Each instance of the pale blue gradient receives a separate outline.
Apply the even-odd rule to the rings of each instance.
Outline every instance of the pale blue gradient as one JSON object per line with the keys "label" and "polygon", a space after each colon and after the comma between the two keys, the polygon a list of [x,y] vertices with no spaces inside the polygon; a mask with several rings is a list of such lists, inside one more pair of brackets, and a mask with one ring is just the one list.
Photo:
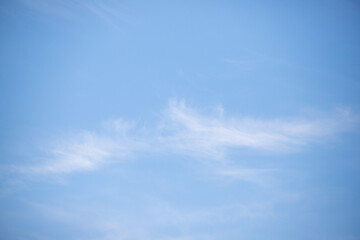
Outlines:
{"label": "pale blue gradient", "polygon": [[299,239],[360,240],[360,128],[360,3],[350,0],[312,1],[185,1],[15,0],[0,2],[0,239],[73,240],[178,240]]}

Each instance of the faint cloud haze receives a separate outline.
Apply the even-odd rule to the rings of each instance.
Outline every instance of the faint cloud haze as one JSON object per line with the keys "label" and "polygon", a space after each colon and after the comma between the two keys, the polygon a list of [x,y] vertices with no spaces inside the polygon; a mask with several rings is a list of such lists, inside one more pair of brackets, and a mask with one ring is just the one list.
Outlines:
{"label": "faint cloud haze", "polygon": [[165,115],[169,120],[164,127],[169,133],[165,140],[172,147],[182,151],[195,153],[215,158],[223,158],[228,148],[240,148],[276,152],[287,152],[297,150],[306,145],[316,141],[326,140],[324,138],[331,135],[348,130],[357,120],[349,110],[341,109],[334,114],[325,117],[312,119],[306,118],[272,119],[259,119],[246,116],[237,118],[231,118],[201,115],[195,110],[189,107],[183,102],[171,101]]}
{"label": "faint cloud haze", "polygon": [[[173,153],[197,156],[210,159],[225,159],[228,150],[236,148],[270,152],[274,154],[287,153],[300,150],[308,144],[324,141],[329,136],[348,130],[357,120],[349,110],[340,109],[336,114],[330,115],[326,118],[305,119],[299,118],[267,120],[248,117],[232,118],[224,117],[222,107],[220,116],[203,115],[194,109],[187,106],[184,101],[178,101],[172,100],[165,111],[163,117],[154,129],[146,129],[153,134],[144,134],[143,129],[138,127],[136,123],[118,119],[106,120],[102,125],[102,131],[98,132],[87,131],[57,142],[54,148],[49,149],[47,160],[41,165],[31,167],[26,170],[35,173],[69,173],[75,171],[88,171],[96,169],[106,163],[123,159],[139,152],[156,152],[169,154]],[[252,169],[226,170],[222,169],[218,174],[252,182],[258,182],[263,181],[258,176],[273,170],[269,169]]]}
{"label": "faint cloud haze", "polygon": [[91,14],[88,16],[93,16],[103,21],[111,26],[118,27],[118,24],[124,22],[130,24],[134,21],[133,20],[127,9],[118,1],[105,1],[96,0],[86,1],[82,0],[66,1],[52,0],[54,1],[40,0],[21,0],[22,3],[29,9],[36,12],[47,15],[54,16],[66,19],[71,20],[81,17],[84,13]]}

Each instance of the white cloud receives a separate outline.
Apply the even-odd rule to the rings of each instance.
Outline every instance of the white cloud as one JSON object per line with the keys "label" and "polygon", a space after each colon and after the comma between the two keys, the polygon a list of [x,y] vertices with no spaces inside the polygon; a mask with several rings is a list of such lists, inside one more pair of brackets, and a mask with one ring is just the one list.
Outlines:
{"label": "white cloud", "polygon": [[130,156],[134,152],[139,151],[146,148],[146,143],[142,142],[136,137],[137,135],[136,131],[132,131],[134,128],[134,123],[130,123],[121,119],[109,120],[103,123],[104,128],[102,132],[87,132],[75,134],[61,140],[57,140],[53,147],[46,153],[45,161],[40,165],[21,169],[26,172],[43,174],[52,173],[68,173],[76,171],[86,171],[93,170],[113,160],[119,161],[120,160]]}
{"label": "white cloud", "polygon": [[[286,119],[264,120],[247,117],[237,118],[226,118],[222,107],[216,115],[202,115],[197,111],[187,106],[184,102],[170,101],[158,128],[150,129],[139,128],[137,124],[119,119],[108,120],[102,124],[103,128],[99,131],[87,132],[74,135],[57,142],[48,152],[46,159],[42,164],[25,169],[25,171],[36,173],[68,173],[76,171],[86,171],[93,170],[110,161],[118,161],[140,152],[152,152],[171,154],[183,154],[204,159],[221,160],[225,159],[229,150],[234,149],[250,149],[258,151],[280,153],[298,150],[311,143],[322,140],[327,136],[346,130],[356,120],[349,111],[342,110],[327,117],[308,119]],[[263,175],[274,170],[264,169],[250,169],[244,168],[239,170],[218,168],[216,172],[221,175],[252,182],[261,182]]]}
{"label": "white cloud", "polygon": [[349,111],[341,110],[331,116],[313,119],[286,119],[264,120],[247,117],[239,118],[225,118],[222,116],[208,116],[199,114],[197,111],[186,106],[184,102],[171,101],[166,112],[167,121],[163,125],[163,141],[175,150],[188,153],[203,155],[207,157],[218,158],[223,158],[229,148],[238,148],[265,151],[286,152],[299,149],[301,147],[313,142],[322,140],[325,137],[346,130],[355,120]]}
{"label": "white cloud", "polygon": [[240,180],[259,184],[264,184],[265,180],[265,177],[268,175],[278,170],[276,169],[272,169],[268,168],[268,169],[247,168],[246,168],[239,168],[235,169],[231,169],[221,170],[216,173],[223,176],[225,176],[230,177],[236,180]]}
{"label": "white cloud", "polygon": [[56,16],[61,17],[65,19],[73,19],[76,15],[74,12],[74,8],[75,4],[71,2],[67,1],[62,1],[56,0],[52,1],[42,0],[21,0],[22,3],[30,9],[37,12],[50,16]]}
{"label": "white cloud", "polygon": [[83,18],[87,16],[94,17],[108,24],[117,28],[120,23],[132,24],[133,19],[129,13],[129,11],[124,4],[111,0],[112,1],[90,0],[92,1],[84,0],[68,1],[58,0],[54,0],[50,1],[46,0],[21,0],[22,3],[28,8],[33,11],[49,16],[59,17],[64,19],[73,20],[79,18]]}
{"label": "white cloud", "polygon": [[116,27],[119,22],[133,23],[133,20],[129,14],[125,10],[124,5],[122,5],[117,1],[98,1],[94,0],[96,1],[87,1],[83,2],[83,6],[93,14],[104,21]]}
{"label": "white cloud", "polygon": [[66,173],[81,170],[91,170],[97,167],[103,163],[107,159],[113,156],[113,151],[116,149],[115,142],[109,139],[100,139],[95,135],[88,133],[82,136],[74,142],[64,143],[58,144],[55,149],[51,150],[52,155],[48,161],[44,165],[31,168],[32,172],[39,173],[51,173],[55,172],[60,173]]}

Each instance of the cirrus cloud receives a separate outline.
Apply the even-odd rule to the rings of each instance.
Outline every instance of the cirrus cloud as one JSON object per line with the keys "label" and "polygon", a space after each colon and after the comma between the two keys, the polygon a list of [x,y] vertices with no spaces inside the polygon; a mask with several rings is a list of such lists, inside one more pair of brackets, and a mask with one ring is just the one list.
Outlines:
{"label": "cirrus cloud", "polygon": [[[158,123],[151,129],[140,128],[136,123],[118,119],[107,120],[102,124],[103,128],[99,131],[88,131],[76,134],[57,142],[54,147],[48,149],[46,160],[37,166],[29,167],[25,170],[34,173],[68,173],[76,171],[86,171],[93,170],[108,162],[119,161],[141,152],[151,152],[171,154],[183,154],[193,157],[199,157],[211,160],[216,159],[225,159],[229,150],[234,149],[247,149],[278,154],[287,153],[300,150],[312,143],[324,141],[331,136],[351,129],[358,120],[349,110],[340,109],[333,114],[320,118],[259,119],[246,116],[238,118],[215,115],[204,115],[186,105],[184,101],[169,101],[168,106]],[[247,179],[252,178],[254,174],[252,170],[231,171],[222,169],[216,173],[226,176],[235,176]],[[269,172],[265,169],[260,171]]]}

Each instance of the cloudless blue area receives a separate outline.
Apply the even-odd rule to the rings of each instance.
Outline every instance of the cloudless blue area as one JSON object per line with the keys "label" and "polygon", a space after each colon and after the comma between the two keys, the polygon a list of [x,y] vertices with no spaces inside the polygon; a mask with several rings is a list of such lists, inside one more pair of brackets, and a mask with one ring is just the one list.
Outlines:
{"label": "cloudless blue area", "polygon": [[[316,143],[295,153],[283,154],[261,154],[234,152],[232,160],[243,164],[280,169],[277,174],[271,175],[268,180],[271,184],[260,185],[224,178],[210,173],[209,167],[189,156],[176,154],[145,154],[120,164],[112,163],[97,170],[72,173],[56,176],[28,176],[13,170],[12,166],[36,162],[42,155],[42,144],[52,138],[83,130],[96,131],[104,120],[120,118],[137,121],[148,127],[157,122],[170,99],[183,99],[196,108],[208,113],[215,106],[222,105],[226,114],[234,117],[249,116],[261,119],[286,118],[314,111],[325,113],[343,106],[358,115],[360,110],[360,3],[352,0],[302,1],[76,1],[17,0],[0,1],[0,239],[45,239],[178,240],[200,239],[232,240],[243,239],[360,240],[360,136],[358,130],[339,134],[324,144]],[[245,214],[245,205],[255,209],[256,214]]]}

